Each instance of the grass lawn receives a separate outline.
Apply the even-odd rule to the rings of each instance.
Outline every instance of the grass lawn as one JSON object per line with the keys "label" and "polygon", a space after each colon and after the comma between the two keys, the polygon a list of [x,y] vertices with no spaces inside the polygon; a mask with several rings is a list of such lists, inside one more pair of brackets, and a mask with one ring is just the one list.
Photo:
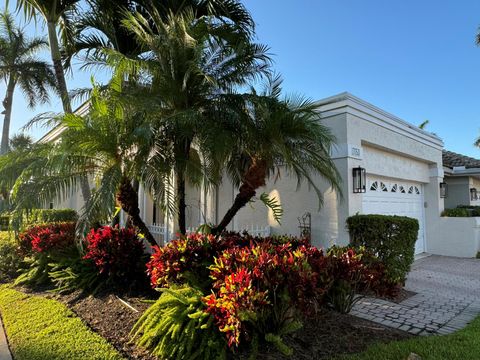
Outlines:
{"label": "grass lawn", "polygon": [[384,360],[405,360],[411,352],[418,354],[424,360],[453,360],[480,359],[480,315],[470,324],[464,329],[449,335],[440,336],[418,337],[409,340],[392,342],[391,343],[374,345],[370,347],[363,353],[342,357],[339,359],[350,360],[381,359]]}
{"label": "grass lawn", "polygon": [[75,314],[59,302],[38,296],[27,295],[12,288],[8,285],[2,285],[0,289],[0,309],[12,353],[15,360],[63,360],[70,359],[81,360],[100,359],[105,360],[122,359],[121,355],[109,344],[103,338],[89,330]]}

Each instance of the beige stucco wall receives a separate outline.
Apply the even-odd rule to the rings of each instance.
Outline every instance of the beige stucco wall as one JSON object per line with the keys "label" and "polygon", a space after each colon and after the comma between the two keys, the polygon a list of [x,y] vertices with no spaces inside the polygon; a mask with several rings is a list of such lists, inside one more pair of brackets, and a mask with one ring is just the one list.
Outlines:
{"label": "beige stucco wall", "polygon": [[466,257],[475,257],[479,250],[480,238],[480,218],[455,218],[442,217],[438,219],[436,226],[429,228],[430,236],[427,246],[430,253],[447,256]]}

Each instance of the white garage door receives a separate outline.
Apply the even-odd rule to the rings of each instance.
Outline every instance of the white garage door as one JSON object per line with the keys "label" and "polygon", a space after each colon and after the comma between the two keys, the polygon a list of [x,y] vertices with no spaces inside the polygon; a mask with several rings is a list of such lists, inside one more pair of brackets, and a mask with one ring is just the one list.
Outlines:
{"label": "white garage door", "polygon": [[366,193],[363,194],[363,214],[376,214],[405,216],[415,218],[419,221],[419,233],[415,248],[415,254],[425,252],[424,229],[424,211],[423,188],[420,183],[411,183],[389,179],[367,177],[367,186]]}

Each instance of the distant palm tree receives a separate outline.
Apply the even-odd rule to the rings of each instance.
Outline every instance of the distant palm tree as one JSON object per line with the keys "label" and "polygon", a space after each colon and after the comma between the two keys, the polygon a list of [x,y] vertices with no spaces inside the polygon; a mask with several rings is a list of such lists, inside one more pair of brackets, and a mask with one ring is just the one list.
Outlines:
{"label": "distant palm tree", "polygon": [[322,193],[315,176],[319,176],[327,181],[333,190],[341,195],[340,182],[341,178],[337,169],[330,156],[330,150],[335,140],[329,129],[323,125],[316,104],[301,97],[280,99],[282,78],[269,76],[265,89],[260,95],[253,88],[251,94],[230,96],[231,108],[237,108],[236,112],[225,121],[224,132],[218,131],[211,140],[226,145],[222,151],[214,150],[210,155],[218,164],[219,170],[224,169],[235,184],[240,187],[232,205],[218,225],[212,228],[212,234],[219,234],[224,231],[238,211],[254,198],[258,189],[264,186],[270,177],[283,171],[290,176],[297,178],[298,184],[304,181],[315,191],[321,205],[323,201]]}
{"label": "distant palm tree", "polygon": [[46,49],[48,45],[44,39],[39,37],[29,38],[25,35],[24,29],[20,28],[15,25],[13,17],[5,10],[0,16],[0,79],[5,81],[6,85],[6,94],[3,102],[4,112],[4,119],[2,137],[0,149],[0,154],[4,154],[8,150],[9,134],[13,101],[13,97],[16,86],[19,86],[26,98],[29,106],[33,107],[40,103],[44,103],[49,100],[48,89],[55,88],[55,78],[52,70],[48,63],[38,59],[37,55],[41,50]]}

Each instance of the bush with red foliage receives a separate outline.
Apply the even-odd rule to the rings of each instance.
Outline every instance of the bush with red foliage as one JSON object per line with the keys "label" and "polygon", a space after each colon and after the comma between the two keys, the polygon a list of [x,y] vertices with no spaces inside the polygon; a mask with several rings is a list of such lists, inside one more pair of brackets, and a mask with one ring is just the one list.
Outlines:
{"label": "bush with red foliage", "polygon": [[121,280],[125,280],[130,279],[139,274],[140,267],[142,266],[142,258],[144,254],[144,246],[142,240],[139,238],[134,229],[105,226],[97,229],[92,229],[86,238],[86,253],[83,259],[92,261],[97,268],[100,274],[104,275],[110,279]]}
{"label": "bush with red foliage", "polygon": [[63,250],[68,248],[74,246],[75,234],[75,222],[65,222],[63,223],[52,223],[33,226],[19,234],[20,246],[23,253],[45,253],[55,251]]}

